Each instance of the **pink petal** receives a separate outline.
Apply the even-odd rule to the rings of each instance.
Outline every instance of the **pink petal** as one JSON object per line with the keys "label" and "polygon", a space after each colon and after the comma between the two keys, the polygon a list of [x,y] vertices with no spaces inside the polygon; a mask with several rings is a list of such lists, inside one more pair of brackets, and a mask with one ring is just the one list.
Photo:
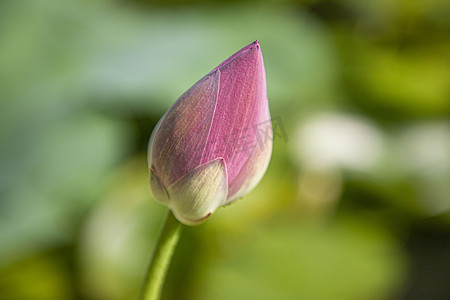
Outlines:
{"label": "pink petal", "polygon": [[202,164],[201,159],[213,118],[216,105],[219,80],[219,72],[211,72],[199,81],[181,96],[163,117],[152,134],[149,147],[150,151],[149,156],[150,165],[158,175],[162,184],[166,187],[178,179],[189,171]]}
{"label": "pink petal", "polygon": [[267,169],[269,164],[272,151],[273,134],[268,107],[267,106],[266,113],[267,119],[256,126],[257,136],[257,143],[250,154],[237,175],[232,182],[229,182],[229,190],[226,204],[230,203],[235,200],[242,197],[249,192],[259,183]]}
{"label": "pink petal", "polygon": [[220,80],[217,104],[206,147],[201,162],[209,161],[217,157],[223,157],[226,163],[229,183],[233,183],[240,171],[247,161],[257,142],[257,134],[252,132],[258,124],[269,119],[264,66],[261,51],[257,41],[241,50],[216,68],[220,75]]}

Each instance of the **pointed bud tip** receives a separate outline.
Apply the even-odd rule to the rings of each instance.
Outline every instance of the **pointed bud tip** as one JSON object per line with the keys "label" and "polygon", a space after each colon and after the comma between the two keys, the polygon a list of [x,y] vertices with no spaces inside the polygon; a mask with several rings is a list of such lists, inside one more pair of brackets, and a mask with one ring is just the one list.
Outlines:
{"label": "pointed bud tip", "polygon": [[261,48],[258,40],[255,40],[255,41],[251,43],[239,51],[239,52],[247,50],[257,49],[259,50]]}
{"label": "pointed bud tip", "polygon": [[216,70],[224,68],[224,67],[232,61],[236,59],[245,53],[252,50],[257,49],[259,52],[260,50],[260,45],[258,40],[255,40],[255,41],[249,44],[238,51],[228,58],[215,68],[214,68],[212,72],[216,71]]}

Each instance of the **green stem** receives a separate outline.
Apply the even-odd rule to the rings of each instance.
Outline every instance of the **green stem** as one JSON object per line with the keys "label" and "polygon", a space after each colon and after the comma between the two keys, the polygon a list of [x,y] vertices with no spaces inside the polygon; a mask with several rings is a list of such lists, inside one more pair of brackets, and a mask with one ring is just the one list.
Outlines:
{"label": "green stem", "polygon": [[180,235],[182,224],[178,222],[169,209],[168,212],[158,237],[150,263],[145,279],[140,299],[143,300],[156,300],[160,298],[161,291],[164,283],[168,267],[170,263],[172,256]]}

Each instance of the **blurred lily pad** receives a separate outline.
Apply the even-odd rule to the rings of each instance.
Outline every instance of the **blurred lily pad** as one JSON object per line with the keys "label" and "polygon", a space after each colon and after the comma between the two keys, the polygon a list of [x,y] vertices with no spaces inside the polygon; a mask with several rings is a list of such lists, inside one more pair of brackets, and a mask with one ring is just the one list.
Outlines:
{"label": "blurred lily pad", "polygon": [[245,236],[237,239],[240,243],[233,246],[233,251],[227,251],[228,248],[218,249],[218,255],[212,255],[203,261],[204,275],[198,282],[200,285],[194,299],[244,299],[248,298],[263,299],[304,299],[319,300],[340,299],[344,300],[369,299],[384,299],[399,287],[404,277],[405,265],[397,243],[379,227],[373,226],[365,220],[352,220],[340,221],[324,227],[311,227],[302,225],[291,218],[285,218],[284,224],[268,222],[265,226],[250,229]]}

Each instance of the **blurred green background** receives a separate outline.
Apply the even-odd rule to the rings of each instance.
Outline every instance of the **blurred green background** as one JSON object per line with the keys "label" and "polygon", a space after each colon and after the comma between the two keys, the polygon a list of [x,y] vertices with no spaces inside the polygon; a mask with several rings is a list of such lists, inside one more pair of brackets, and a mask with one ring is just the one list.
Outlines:
{"label": "blurred green background", "polygon": [[305,0],[251,1],[115,0],[78,1],[74,0],[2,0],[0,6],[0,300],[36,299],[41,300],[85,299],[90,300],[135,299],[166,208],[152,200],[147,183],[146,146],[153,127],[166,110],[188,88],[228,56],[258,38],[265,60],[272,117],[278,117],[287,132],[287,140],[275,135],[273,156],[269,169],[259,186],[242,200],[215,213],[207,222],[195,228],[185,227],[164,290],[163,299],[190,300],[222,299],[343,300],[450,299],[450,2],[446,0]]}

